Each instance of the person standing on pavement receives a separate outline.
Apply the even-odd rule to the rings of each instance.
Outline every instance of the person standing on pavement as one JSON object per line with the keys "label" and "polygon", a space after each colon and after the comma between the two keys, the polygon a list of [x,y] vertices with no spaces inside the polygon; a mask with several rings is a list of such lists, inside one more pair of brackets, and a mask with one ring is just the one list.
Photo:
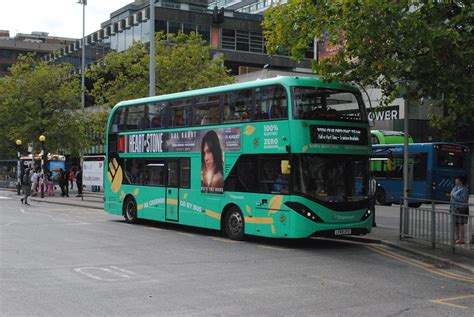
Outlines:
{"label": "person standing on pavement", "polygon": [[80,167],[77,170],[75,177],[76,177],[76,183],[78,190],[78,195],[77,193],[76,197],[81,197],[82,195],[83,186],[82,183],[82,171]]}
{"label": "person standing on pavement", "polygon": [[64,197],[69,197],[69,192],[68,187],[69,189],[68,182],[68,175],[65,170],[61,169],[60,172],[59,180],[59,184],[61,191],[61,196]]}
{"label": "person standing on pavement", "polygon": [[30,169],[28,168],[26,168],[22,179],[22,187],[24,195],[23,199],[22,197],[21,199],[21,203],[24,204],[29,205],[28,200],[27,200],[29,195],[30,197],[31,193],[31,187],[32,185],[30,173]]}
{"label": "person standing on pavement", "polygon": [[468,221],[469,212],[468,201],[469,196],[467,187],[465,185],[465,176],[457,176],[455,179],[455,185],[451,192],[450,208],[451,212],[455,214],[455,244],[464,244],[465,231],[464,228]]}
{"label": "person standing on pavement", "polygon": [[70,187],[71,185],[70,189],[73,189],[73,185],[75,180],[75,172],[74,168],[71,168],[70,172],[69,173],[69,177]]}

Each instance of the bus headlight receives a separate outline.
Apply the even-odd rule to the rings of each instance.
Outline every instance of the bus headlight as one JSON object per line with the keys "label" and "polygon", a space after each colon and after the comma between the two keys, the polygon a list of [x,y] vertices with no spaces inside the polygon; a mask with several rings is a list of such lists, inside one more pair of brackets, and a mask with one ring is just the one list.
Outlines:
{"label": "bus headlight", "polygon": [[324,221],[317,215],[314,212],[304,205],[300,203],[296,202],[286,202],[285,205],[286,205],[301,215],[310,220],[319,223],[324,223]]}
{"label": "bus headlight", "polygon": [[361,219],[360,221],[364,221],[370,217],[372,213],[373,212],[369,209],[368,209]]}

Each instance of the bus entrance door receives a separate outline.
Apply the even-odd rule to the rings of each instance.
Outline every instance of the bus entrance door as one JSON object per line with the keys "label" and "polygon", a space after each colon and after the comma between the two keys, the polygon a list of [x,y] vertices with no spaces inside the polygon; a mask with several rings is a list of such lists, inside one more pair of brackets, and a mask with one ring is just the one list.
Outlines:
{"label": "bus entrance door", "polygon": [[166,192],[166,220],[173,221],[179,221],[179,160],[170,160],[168,163],[167,173],[168,172]]}

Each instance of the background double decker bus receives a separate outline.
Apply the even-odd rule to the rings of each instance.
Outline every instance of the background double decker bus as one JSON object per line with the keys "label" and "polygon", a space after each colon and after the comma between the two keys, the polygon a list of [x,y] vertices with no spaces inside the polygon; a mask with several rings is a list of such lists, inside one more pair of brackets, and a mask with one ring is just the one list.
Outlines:
{"label": "background double decker bus", "polygon": [[272,79],[262,80],[121,102],[112,109],[107,128],[107,168],[105,172],[105,211],[122,216],[131,223],[144,219],[222,230],[232,239],[241,239],[246,235],[286,238],[300,238],[320,235],[365,234],[371,231],[372,217],[368,208],[368,192],[370,134],[367,116],[359,91],[350,85],[335,82],[327,83],[314,78],[280,77]]}

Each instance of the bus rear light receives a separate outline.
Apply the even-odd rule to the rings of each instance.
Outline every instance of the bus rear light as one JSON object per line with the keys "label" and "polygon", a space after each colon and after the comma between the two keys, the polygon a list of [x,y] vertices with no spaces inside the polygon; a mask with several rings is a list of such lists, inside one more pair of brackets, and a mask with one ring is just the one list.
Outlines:
{"label": "bus rear light", "polygon": [[310,220],[319,223],[324,223],[324,221],[317,215],[314,212],[304,205],[300,203],[296,202],[286,202],[285,205],[286,205],[301,215]]}

